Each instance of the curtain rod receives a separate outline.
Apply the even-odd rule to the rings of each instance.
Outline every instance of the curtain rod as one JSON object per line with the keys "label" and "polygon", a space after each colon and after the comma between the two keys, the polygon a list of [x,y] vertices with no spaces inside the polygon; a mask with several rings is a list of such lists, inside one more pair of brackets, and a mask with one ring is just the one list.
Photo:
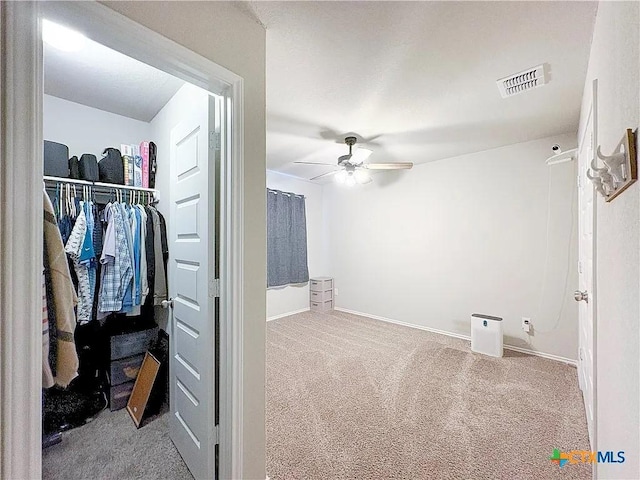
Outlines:
{"label": "curtain rod", "polygon": [[288,196],[293,196],[300,197],[304,199],[307,199],[304,195],[291,192],[287,192],[275,189],[267,188],[268,192],[276,194],[280,194]]}

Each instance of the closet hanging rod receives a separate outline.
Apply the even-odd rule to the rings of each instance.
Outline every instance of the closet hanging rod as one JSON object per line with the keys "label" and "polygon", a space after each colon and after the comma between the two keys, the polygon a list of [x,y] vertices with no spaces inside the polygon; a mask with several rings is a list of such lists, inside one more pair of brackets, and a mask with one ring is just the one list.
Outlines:
{"label": "closet hanging rod", "polygon": [[104,195],[108,195],[115,190],[123,190],[133,192],[138,192],[151,195],[153,198],[152,204],[157,204],[160,200],[160,192],[156,189],[128,186],[117,184],[87,181],[83,180],[66,178],[62,177],[48,176],[44,175],[43,178],[45,185],[47,189],[52,188],[57,184],[63,183],[85,187],[91,187],[97,193]]}
{"label": "closet hanging rod", "polygon": [[123,189],[147,192],[157,194],[159,191],[156,189],[147,188],[108,183],[97,182],[66,178],[62,177],[46,176],[46,175],[42,177],[45,181],[69,183],[88,186],[108,188],[115,189]]}

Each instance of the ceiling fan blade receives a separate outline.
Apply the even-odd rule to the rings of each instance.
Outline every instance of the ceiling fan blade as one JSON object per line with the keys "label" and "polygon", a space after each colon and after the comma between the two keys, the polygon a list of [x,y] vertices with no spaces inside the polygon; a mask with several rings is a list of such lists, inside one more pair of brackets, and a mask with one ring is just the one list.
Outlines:
{"label": "ceiling fan blade", "polygon": [[332,166],[336,166],[336,164],[334,163],[323,163],[315,162],[297,161],[292,162],[298,164],[318,165]]}
{"label": "ceiling fan blade", "polygon": [[372,163],[361,165],[365,168],[374,170],[387,170],[406,169],[410,169],[414,166],[412,162],[398,162],[394,163]]}
{"label": "ceiling fan blade", "polygon": [[309,180],[315,180],[333,175],[341,171],[342,170],[336,170],[334,171],[328,172],[314,177]]}

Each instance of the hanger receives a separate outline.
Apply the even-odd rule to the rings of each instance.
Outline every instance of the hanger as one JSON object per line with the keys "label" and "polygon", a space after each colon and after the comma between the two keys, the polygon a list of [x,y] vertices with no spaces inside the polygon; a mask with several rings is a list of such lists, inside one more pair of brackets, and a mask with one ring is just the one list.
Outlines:
{"label": "hanger", "polygon": [[55,205],[57,209],[57,217],[61,219],[62,207],[62,186],[59,182],[56,184]]}

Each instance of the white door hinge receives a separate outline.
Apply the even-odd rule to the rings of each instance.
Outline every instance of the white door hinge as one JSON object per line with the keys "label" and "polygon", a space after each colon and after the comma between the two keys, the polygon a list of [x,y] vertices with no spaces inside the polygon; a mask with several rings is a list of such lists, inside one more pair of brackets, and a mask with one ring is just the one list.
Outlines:
{"label": "white door hinge", "polygon": [[215,425],[214,428],[213,433],[213,437],[214,445],[219,445],[220,441],[219,434],[219,425]]}
{"label": "white door hinge", "polygon": [[209,132],[209,148],[212,150],[219,150],[221,146],[221,142],[220,133],[214,131],[210,131],[212,132]]}
{"label": "white door hinge", "polygon": [[212,298],[219,298],[220,296],[220,279],[214,279],[210,281],[209,288],[209,296]]}

